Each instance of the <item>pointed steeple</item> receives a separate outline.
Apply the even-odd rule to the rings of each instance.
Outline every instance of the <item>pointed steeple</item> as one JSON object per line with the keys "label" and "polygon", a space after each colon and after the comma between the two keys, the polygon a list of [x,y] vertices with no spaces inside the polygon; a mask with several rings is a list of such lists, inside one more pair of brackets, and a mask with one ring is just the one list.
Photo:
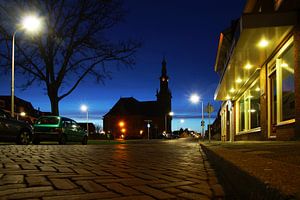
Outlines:
{"label": "pointed steeple", "polygon": [[167,76],[166,64],[166,60],[164,55],[162,62],[162,76]]}

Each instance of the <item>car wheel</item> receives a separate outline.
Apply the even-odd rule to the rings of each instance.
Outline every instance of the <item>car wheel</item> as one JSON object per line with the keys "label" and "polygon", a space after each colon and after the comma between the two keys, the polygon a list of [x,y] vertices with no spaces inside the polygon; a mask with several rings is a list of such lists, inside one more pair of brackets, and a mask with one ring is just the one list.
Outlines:
{"label": "car wheel", "polygon": [[86,137],[88,136],[84,136],[82,140],[82,145],[87,145],[88,138]]}
{"label": "car wheel", "polygon": [[22,130],[18,136],[17,139],[17,144],[24,145],[28,145],[30,142],[30,133],[28,131],[24,130]]}
{"label": "car wheel", "polygon": [[62,134],[60,138],[59,143],[61,145],[65,145],[67,141],[66,135]]}

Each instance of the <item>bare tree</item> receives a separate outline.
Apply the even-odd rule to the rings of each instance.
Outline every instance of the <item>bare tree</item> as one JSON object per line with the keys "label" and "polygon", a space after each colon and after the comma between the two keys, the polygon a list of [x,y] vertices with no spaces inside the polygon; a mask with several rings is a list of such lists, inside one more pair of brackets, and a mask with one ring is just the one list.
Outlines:
{"label": "bare tree", "polygon": [[23,86],[26,88],[37,82],[45,87],[48,96],[51,103],[51,109],[53,114],[59,115],[59,102],[65,97],[72,93],[79,84],[88,76],[94,76],[97,81],[102,81],[110,75],[108,67],[110,62],[114,62],[128,66],[134,65],[134,55],[136,51],[140,46],[140,43],[132,40],[113,42],[104,35],[114,26],[124,18],[124,12],[121,0],[11,0],[9,1],[0,1],[0,32],[1,36],[0,41],[0,61],[2,66],[10,67],[11,57],[11,41],[12,35],[17,28],[15,25],[20,21],[20,15],[29,11],[38,13],[43,19],[44,26],[42,33],[30,36],[20,31],[18,34],[20,38],[16,44],[16,57],[15,64],[22,73],[28,77],[27,81]]}

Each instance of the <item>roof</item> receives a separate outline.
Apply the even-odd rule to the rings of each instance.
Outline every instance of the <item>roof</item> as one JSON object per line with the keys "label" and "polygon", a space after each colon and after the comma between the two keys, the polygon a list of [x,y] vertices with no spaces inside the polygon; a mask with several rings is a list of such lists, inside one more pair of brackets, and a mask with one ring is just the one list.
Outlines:
{"label": "roof", "polygon": [[161,110],[159,105],[157,101],[145,101],[141,102],[132,97],[127,97],[129,98],[120,98],[116,104],[111,108],[109,112],[104,115],[104,117],[105,117],[109,115],[136,115],[153,116],[157,116],[161,114]]}

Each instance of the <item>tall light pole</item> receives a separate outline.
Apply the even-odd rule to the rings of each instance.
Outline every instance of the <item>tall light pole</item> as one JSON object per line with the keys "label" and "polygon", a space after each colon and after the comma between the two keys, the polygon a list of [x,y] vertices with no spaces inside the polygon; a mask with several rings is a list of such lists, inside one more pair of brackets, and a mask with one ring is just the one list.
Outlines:
{"label": "tall light pole", "polygon": [[[36,16],[27,16],[25,17],[24,17],[21,23],[21,29],[22,29],[30,33],[34,33],[38,32],[41,27],[41,20]],[[14,31],[12,38],[12,65],[11,84],[11,116],[14,117],[14,98],[15,94],[14,90],[15,86],[15,65],[14,56],[15,42],[15,38],[16,34],[19,29],[18,29]]]}
{"label": "tall light pole", "polygon": [[201,106],[202,118],[201,124],[202,130],[202,135],[204,138],[204,115],[203,104],[203,100],[200,101],[200,97],[196,94],[192,94],[190,97],[190,101],[195,104],[199,104],[197,103],[201,102]]}
{"label": "tall light pole", "polygon": [[168,118],[169,116],[173,116],[174,114],[174,112],[170,112],[166,114],[165,115],[165,134],[167,134],[168,128]]}
{"label": "tall light pole", "polygon": [[89,134],[89,127],[88,112],[88,107],[85,105],[81,105],[81,111],[86,112],[86,117],[87,131],[88,136]]}

